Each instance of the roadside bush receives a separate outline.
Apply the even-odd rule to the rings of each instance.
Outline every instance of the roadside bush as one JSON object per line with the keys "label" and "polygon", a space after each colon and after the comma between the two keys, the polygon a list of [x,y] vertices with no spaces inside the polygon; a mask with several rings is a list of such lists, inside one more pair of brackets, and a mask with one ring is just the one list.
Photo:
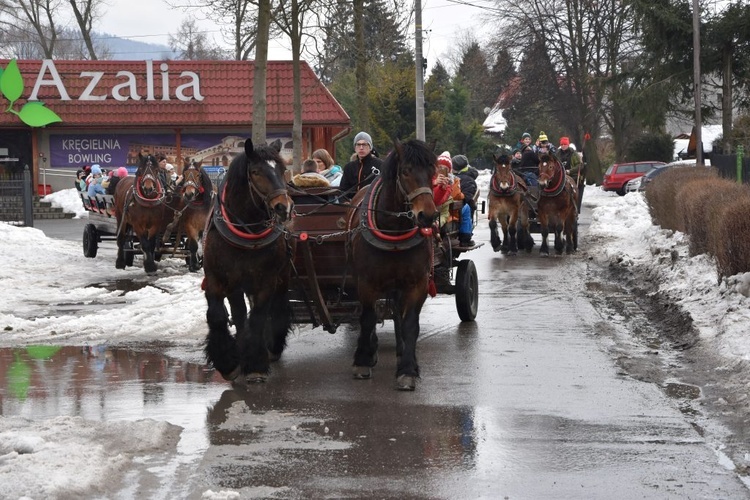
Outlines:
{"label": "roadside bush", "polygon": [[718,216],[722,222],[717,229],[718,240],[715,257],[719,281],[723,278],[736,274],[750,271],[750,231],[750,196],[746,196],[736,199],[724,208]]}
{"label": "roadside bush", "polygon": [[728,179],[718,177],[706,179],[693,179],[687,182],[676,193],[678,215],[683,219],[681,225],[689,236],[689,247],[690,255],[696,255],[704,253],[715,255],[717,238],[716,230],[722,221],[718,216],[719,212],[734,200],[748,193],[747,189]]}
{"label": "roadside bush", "polygon": [[645,191],[645,198],[654,224],[666,229],[681,231],[685,231],[683,219],[679,212],[676,200],[676,193],[680,188],[693,179],[703,180],[718,176],[717,169],[697,167],[673,167],[666,172],[658,176],[650,183]]}
{"label": "roadside bush", "polygon": [[627,157],[630,161],[644,161],[653,160],[667,162],[673,161],[674,153],[674,141],[670,134],[644,134],[634,140],[628,148]]}

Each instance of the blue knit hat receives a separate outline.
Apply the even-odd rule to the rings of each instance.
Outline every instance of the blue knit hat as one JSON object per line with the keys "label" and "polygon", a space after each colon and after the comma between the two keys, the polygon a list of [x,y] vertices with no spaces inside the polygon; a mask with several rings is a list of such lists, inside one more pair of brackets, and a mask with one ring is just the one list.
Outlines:
{"label": "blue knit hat", "polygon": [[102,174],[102,172],[101,168],[99,164],[93,164],[91,168],[91,173],[94,174]]}

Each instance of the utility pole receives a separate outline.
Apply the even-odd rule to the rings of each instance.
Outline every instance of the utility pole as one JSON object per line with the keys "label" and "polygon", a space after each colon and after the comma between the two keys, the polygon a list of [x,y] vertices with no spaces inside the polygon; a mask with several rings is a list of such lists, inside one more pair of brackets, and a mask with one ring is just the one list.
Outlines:
{"label": "utility pole", "polygon": [[416,70],[416,139],[424,141],[426,137],[425,130],[424,101],[424,75],[422,45],[422,13],[421,0],[415,0],[415,48]]}
{"label": "utility pole", "polygon": [[695,110],[695,128],[696,150],[696,166],[704,166],[702,146],[702,129],[701,106],[701,84],[700,61],[700,19],[699,0],[693,0],[693,42],[694,56],[693,60],[694,68],[694,88]]}

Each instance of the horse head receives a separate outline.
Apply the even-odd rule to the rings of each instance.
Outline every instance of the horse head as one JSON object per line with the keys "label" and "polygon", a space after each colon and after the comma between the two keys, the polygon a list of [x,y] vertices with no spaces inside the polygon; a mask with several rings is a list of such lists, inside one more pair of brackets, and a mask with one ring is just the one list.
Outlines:
{"label": "horse head", "polygon": [[270,145],[255,147],[249,138],[245,143],[245,164],[247,180],[253,199],[259,199],[266,207],[269,213],[273,215],[278,222],[284,222],[291,219],[293,203],[287,192],[285,179],[286,165],[280,154],[281,143],[278,139]]}
{"label": "horse head", "polygon": [[160,196],[163,194],[163,188],[158,176],[158,161],[155,156],[149,153],[139,153],[139,164],[135,174],[136,180],[136,188],[141,195],[147,198],[151,198],[155,195]]}
{"label": "horse head", "polygon": [[183,197],[186,202],[189,203],[195,200],[204,192],[204,188],[202,184],[202,178],[201,171],[202,161],[192,161],[188,158],[185,158],[184,162],[184,166],[182,174],[182,180],[180,184],[180,190]]}
{"label": "horse head", "polygon": [[560,172],[562,168],[559,162],[555,157],[548,153],[544,153],[539,156],[539,172],[538,181],[540,186],[544,188],[548,187],[553,181],[556,175]]}
{"label": "horse head", "polygon": [[385,161],[383,168],[383,175],[394,180],[403,203],[406,208],[419,227],[426,228],[431,227],[439,214],[435,205],[432,189],[432,182],[436,172],[437,156],[423,141],[411,140],[405,143],[395,140],[394,149]]}
{"label": "horse head", "polygon": [[493,159],[495,163],[495,167],[493,185],[504,192],[513,187],[515,180],[511,166],[511,158],[506,154],[502,154],[498,156],[493,154]]}

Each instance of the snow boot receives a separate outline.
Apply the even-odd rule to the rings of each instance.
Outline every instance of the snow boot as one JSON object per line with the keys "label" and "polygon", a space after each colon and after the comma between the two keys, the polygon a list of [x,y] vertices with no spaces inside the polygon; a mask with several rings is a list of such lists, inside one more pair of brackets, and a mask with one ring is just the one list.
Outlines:
{"label": "snow boot", "polygon": [[473,234],[469,233],[459,233],[459,240],[460,246],[465,247],[471,247],[475,246],[475,242],[471,239]]}

